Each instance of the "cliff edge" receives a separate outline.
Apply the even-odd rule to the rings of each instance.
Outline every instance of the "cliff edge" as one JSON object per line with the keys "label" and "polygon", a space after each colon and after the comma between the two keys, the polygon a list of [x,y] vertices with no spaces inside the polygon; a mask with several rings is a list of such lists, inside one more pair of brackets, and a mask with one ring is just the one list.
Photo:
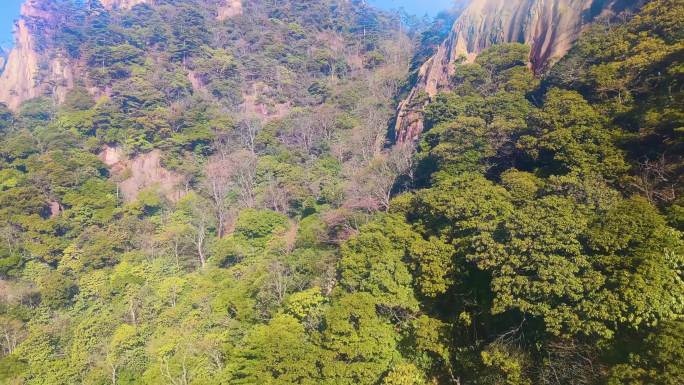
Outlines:
{"label": "cliff edge", "polygon": [[449,79],[454,74],[456,61],[464,59],[470,62],[483,50],[497,43],[516,42],[527,44],[531,47],[530,64],[537,73],[542,72],[565,54],[570,48],[585,27],[597,20],[610,17],[625,9],[637,6],[638,0],[473,0],[455,22],[450,33],[431,58],[426,61],[419,70],[416,83],[406,99],[399,104],[395,128],[395,141],[402,142],[413,140],[418,137],[424,128],[421,110],[429,100],[439,92],[449,89]]}

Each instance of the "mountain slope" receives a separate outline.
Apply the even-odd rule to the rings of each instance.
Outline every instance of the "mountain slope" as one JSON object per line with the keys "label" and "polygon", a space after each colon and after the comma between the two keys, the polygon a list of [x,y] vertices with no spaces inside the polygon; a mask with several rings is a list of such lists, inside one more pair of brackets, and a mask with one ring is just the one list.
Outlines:
{"label": "mountain slope", "polygon": [[436,53],[419,69],[416,84],[407,97],[399,106],[394,132],[396,141],[402,142],[416,139],[423,129],[423,123],[420,111],[426,98],[432,98],[440,91],[449,89],[449,78],[454,75],[455,64],[463,60],[471,62],[479,52],[497,43],[516,42],[531,45],[529,60],[533,69],[538,73],[543,71],[559,59],[568,51],[583,29],[595,21],[604,18],[608,18],[625,9],[635,7],[641,2],[637,0],[618,1],[586,0],[475,0],[470,3],[455,22],[448,37],[437,49]]}
{"label": "mountain slope", "polygon": [[[387,130],[414,61],[426,56],[453,24],[449,14],[427,27],[407,28],[400,15],[378,11],[360,0],[252,0],[239,3],[210,0],[156,0],[137,4],[44,0],[31,2],[40,18],[26,18],[39,63],[39,94],[11,110],[0,104],[0,384],[22,385],[596,385],[679,384],[684,376],[684,218],[682,204],[684,3],[680,0],[654,0],[617,23],[592,25],[549,73],[535,73],[529,63],[532,47],[517,43],[493,44],[470,61],[456,63],[446,89],[422,101],[427,130],[414,142],[388,144]],[[75,79],[61,98],[45,74],[51,57],[67,59]]]}
{"label": "mountain slope", "polygon": [[51,92],[59,98],[63,98],[66,89],[73,85],[73,75],[68,64],[60,54],[50,58],[35,37],[45,32],[40,29],[54,27],[55,20],[49,2],[42,2],[38,0],[32,0],[24,3],[21,8],[21,15],[17,23],[15,33],[15,45],[8,55],[5,68],[0,77],[0,102],[6,103],[10,108],[15,109],[24,101]]}
{"label": "mountain slope", "polygon": [[[74,86],[74,78],[85,78],[84,65],[77,57],[71,57],[65,50],[48,41],[65,32],[63,27],[83,20],[83,11],[69,1],[27,0],[22,6],[15,33],[15,47],[9,52],[6,62],[7,71],[2,71],[4,66],[0,66],[0,102],[7,104],[11,109],[16,110],[22,102],[40,96],[50,95],[58,102],[62,102],[68,90]],[[237,0],[214,3],[208,2],[208,7],[214,12],[219,22],[242,13],[242,2]],[[104,0],[100,2],[89,2],[91,10],[101,6],[108,10],[129,10],[134,6],[148,3],[148,0]],[[74,24],[72,29],[77,30],[79,26]]]}

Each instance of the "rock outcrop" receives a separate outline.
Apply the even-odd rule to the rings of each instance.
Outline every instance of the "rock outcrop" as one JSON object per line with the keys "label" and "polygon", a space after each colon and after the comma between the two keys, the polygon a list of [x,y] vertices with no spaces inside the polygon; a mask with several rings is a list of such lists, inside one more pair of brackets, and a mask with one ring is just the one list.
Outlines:
{"label": "rock outcrop", "polygon": [[[11,109],[16,110],[22,102],[40,96],[51,96],[58,102],[63,101],[68,90],[73,87],[75,77],[82,75],[77,60],[71,60],[63,53],[53,47],[39,47],[39,42],[59,28],[61,22],[55,19],[55,3],[51,0],[25,0],[14,31],[15,41],[14,48],[6,55],[0,55],[0,103],[4,103]],[[241,0],[214,0],[208,3],[216,7],[217,19],[224,20],[242,14],[243,5]],[[141,3],[154,3],[154,0],[101,0],[102,5],[108,10],[129,9]],[[98,94],[102,90],[92,89],[93,94]]]}
{"label": "rock outcrop", "polygon": [[119,190],[126,201],[134,201],[140,192],[146,189],[155,189],[171,201],[176,201],[185,195],[184,180],[183,176],[165,168],[161,164],[161,153],[158,149],[131,158],[127,157],[122,148],[115,146],[105,146],[99,156],[103,163],[109,166],[111,175],[116,181]]}
{"label": "rock outcrop", "polygon": [[238,15],[242,14],[243,7],[242,0],[223,0],[223,4],[218,6],[218,10],[217,19],[221,21],[231,18]]}
{"label": "rock outcrop", "polygon": [[442,90],[448,90],[450,77],[454,74],[456,61],[463,56],[468,61],[474,60],[478,53],[494,44],[508,42],[518,42],[527,44],[531,46],[530,62],[533,69],[538,73],[547,68],[567,52],[585,27],[595,20],[608,17],[627,8],[638,6],[639,0],[473,0],[455,22],[450,33],[434,54],[419,70],[416,83],[409,95],[399,106],[395,129],[395,139],[398,143],[415,139],[424,130],[421,110],[429,100]]}
{"label": "rock outcrop", "polygon": [[12,109],[16,109],[23,101],[46,94],[52,95],[61,101],[69,88],[73,87],[74,78],[73,67],[64,56],[54,52],[50,55],[45,50],[38,46],[36,36],[47,34],[46,27],[55,23],[49,10],[50,2],[45,0],[27,0],[21,7],[20,17],[15,26],[15,46],[9,54],[0,78],[0,102],[5,104]]}
{"label": "rock outcrop", "polygon": [[29,99],[38,95],[39,93],[35,77],[38,71],[39,60],[39,56],[35,48],[34,38],[29,27],[28,20],[32,2],[27,2],[22,6],[21,13],[21,18],[17,21],[14,32],[15,38],[15,46],[10,52],[8,56],[7,62],[0,78],[0,102],[7,104],[9,108],[16,109],[22,101]]}
{"label": "rock outcrop", "polygon": [[1,47],[0,48],[0,75],[3,71],[6,63],[8,53]]}
{"label": "rock outcrop", "polygon": [[[40,96],[50,95],[61,103],[69,89],[73,87],[77,65],[66,57],[62,52],[45,47],[39,47],[39,38],[49,36],[55,28],[59,28],[59,20],[55,20],[53,11],[54,3],[50,0],[26,0],[22,5],[19,19],[16,23],[14,32],[15,46],[8,54],[4,66],[0,65],[0,103],[4,103],[11,109],[16,110],[22,102]],[[128,8],[149,0],[102,0],[102,4],[109,9]]]}

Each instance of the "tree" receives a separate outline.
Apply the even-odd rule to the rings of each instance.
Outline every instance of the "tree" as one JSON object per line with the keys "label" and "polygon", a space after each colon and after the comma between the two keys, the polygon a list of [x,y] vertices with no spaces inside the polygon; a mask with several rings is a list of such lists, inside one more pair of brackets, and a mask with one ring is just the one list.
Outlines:
{"label": "tree", "polygon": [[206,182],[207,188],[210,194],[217,221],[218,238],[222,238],[225,234],[225,230],[230,213],[230,203],[229,198],[231,193],[232,181],[230,173],[230,165],[218,155],[209,159],[206,168]]}
{"label": "tree", "polygon": [[398,218],[388,216],[361,228],[359,235],[347,241],[341,248],[342,256],[339,263],[341,287],[350,293],[363,292],[371,294],[377,304],[384,306],[389,309],[396,309],[397,317],[402,317],[404,311],[415,312],[419,307],[413,293],[413,282],[408,263],[408,253],[411,245],[418,237],[409,227]]}
{"label": "tree", "polygon": [[62,272],[56,271],[52,271],[43,276],[40,282],[40,286],[41,302],[54,309],[67,306],[72,300],[75,295],[78,291],[78,288],[73,280],[66,276]]}
{"label": "tree", "polygon": [[671,321],[662,324],[645,338],[637,352],[630,355],[629,362],[616,365],[612,368],[608,382],[609,385],[634,385],[652,383],[667,385],[675,385],[679,383],[684,373],[680,363],[684,356],[681,342],[684,338],[684,324],[680,321]]}
{"label": "tree", "polygon": [[209,32],[205,25],[205,20],[202,14],[198,10],[191,7],[183,7],[177,11],[172,24],[172,39],[170,47],[173,59],[186,63],[189,58],[201,52],[202,46],[208,42],[209,38]]}
{"label": "tree", "polygon": [[214,225],[213,221],[209,213],[206,209],[208,202],[203,198],[197,194],[191,193],[182,198],[178,204],[179,208],[174,215],[173,220],[177,223],[183,223],[188,225],[184,227],[185,232],[184,235],[194,246],[197,255],[199,266],[203,269],[207,263],[207,242],[211,234],[211,230]]}
{"label": "tree", "polygon": [[262,123],[257,116],[247,116],[237,124],[237,129],[239,136],[241,142],[244,147],[254,154],[256,153],[256,149],[257,137],[259,133],[262,129]]}
{"label": "tree", "polygon": [[425,141],[432,144],[428,154],[435,162],[440,170],[454,174],[466,171],[475,171],[484,172],[487,168],[486,160],[494,155],[494,149],[489,142],[487,136],[488,127],[483,119],[475,117],[460,117],[450,122],[436,126],[425,136]]}
{"label": "tree", "polygon": [[350,207],[372,211],[378,210],[389,211],[392,197],[396,190],[397,184],[402,176],[412,179],[413,169],[413,149],[410,144],[396,146],[387,152],[378,155],[369,161],[366,167],[355,174],[353,178],[347,185],[347,200],[346,205]]}
{"label": "tree", "polygon": [[277,385],[302,384],[321,384],[320,361],[320,355],[315,345],[309,341],[302,325],[294,317],[287,315],[277,315],[267,325],[257,326],[252,331],[245,339],[236,353],[235,360],[228,370],[232,373],[230,383],[241,384],[267,383]]}
{"label": "tree", "polygon": [[538,120],[539,137],[536,141],[536,151],[542,164],[549,168],[550,173],[567,173],[571,171],[590,173],[598,173],[608,180],[614,180],[627,171],[628,167],[625,163],[622,153],[614,144],[615,133],[605,128],[604,120],[596,110],[578,93],[553,89],[546,94],[544,105]]}
{"label": "tree", "polygon": [[144,341],[140,336],[135,327],[127,324],[122,324],[115,331],[107,348],[106,359],[111,375],[111,385],[117,385],[119,382],[119,377],[120,371],[124,369],[133,370],[138,369],[144,361]]}
{"label": "tree", "polygon": [[2,348],[2,355],[4,356],[11,355],[16,349],[18,345],[26,336],[26,332],[23,323],[19,320],[4,315],[0,317],[0,345]]}
{"label": "tree", "polygon": [[392,368],[384,378],[382,383],[385,385],[420,385],[426,383],[423,373],[414,365],[409,363],[400,364]]}
{"label": "tree", "polygon": [[391,324],[379,317],[376,311],[376,303],[372,295],[368,293],[361,292],[342,296],[330,308],[325,314],[323,330],[321,334],[321,342],[324,349],[322,371],[324,379],[323,384],[353,385],[352,384],[368,385],[377,383],[399,354],[396,347],[398,337]]}
{"label": "tree", "polygon": [[255,203],[255,193],[257,158],[255,154],[246,150],[239,150],[232,153],[227,157],[227,161],[231,166],[231,170],[230,174],[232,182],[235,186],[241,207],[254,207]]}

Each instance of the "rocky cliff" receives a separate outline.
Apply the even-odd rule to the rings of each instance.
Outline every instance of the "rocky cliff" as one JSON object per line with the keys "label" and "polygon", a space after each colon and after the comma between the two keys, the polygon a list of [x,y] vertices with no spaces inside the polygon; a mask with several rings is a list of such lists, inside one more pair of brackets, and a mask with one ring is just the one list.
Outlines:
{"label": "rocky cliff", "polygon": [[4,69],[4,68],[7,58],[8,52],[6,52],[1,46],[0,48],[0,72],[1,74]]}
{"label": "rocky cliff", "polygon": [[596,20],[609,17],[627,8],[637,6],[640,0],[473,0],[455,22],[450,33],[431,58],[427,60],[419,70],[416,84],[408,96],[399,106],[395,129],[395,138],[398,143],[414,139],[423,131],[423,124],[421,110],[429,100],[439,92],[449,88],[449,80],[455,69],[455,62],[463,56],[470,62],[483,50],[496,43],[513,42],[525,43],[531,46],[530,63],[536,72],[541,72],[565,54],[585,27]]}
{"label": "rocky cliff", "polygon": [[65,57],[58,52],[49,53],[38,44],[37,36],[49,33],[50,25],[57,23],[50,11],[51,2],[43,0],[28,0],[22,5],[20,17],[15,26],[15,46],[10,52],[0,78],[0,102],[7,104],[11,109],[15,109],[24,101],[39,96],[49,94],[58,99],[62,99],[68,89],[72,87],[74,79],[73,68]]}
{"label": "rocky cliff", "polygon": [[117,189],[126,201],[134,201],[142,190],[153,188],[171,201],[177,201],[186,194],[186,181],[183,176],[168,170],[161,165],[161,151],[155,150],[129,158],[124,152],[122,148],[117,146],[104,146],[103,150],[98,156],[110,169],[110,173],[117,185]]}
{"label": "rocky cliff", "polygon": [[10,108],[14,109],[24,100],[34,97],[39,93],[37,87],[34,86],[36,82],[35,77],[38,70],[38,65],[39,59],[35,47],[34,39],[29,26],[29,21],[33,2],[29,1],[22,6],[21,13],[21,18],[17,21],[14,32],[15,40],[15,46],[9,53],[5,67],[0,78],[0,102],[6,103]]}
{"label": "rocky cliff", "polygon": [[219,4],[217,18],[219,20],[225,20],[238,15],[242,13],[242,9],[243,5],[241,0],[224,0],[222,4]]}
{"label": "rocky cliff", "polygon": [[[4,67],[0,65],[0,103],[5,103],[10,109],[17,109],[22,102],[39,96],[50,95],[59,101],[63,100],[66,93],[73,86],[77,64],[72,62],[61,52],[39,47],[38,38],[48,36],[55,27],[59,27],[59,21],[54,19],[53,4],[50,0],[26,0],[22,6],[19,19],[16,24],[14,33],[15,45],[8,55]],[[102,0],[102,4],[109,9],[128,8],[148,0]]]}
{"label": "rocky cliff", "polygon": [[[51,0],[26,0],[22,6],[20,17],[15,26],[15,46],[7,55],[0,55],[0,103],[4,103],[11,109],[16,110],[22,102],[35,97],[49,95],[59,102],[63,100],[68,90],[72,87],[79,71],[77,61],[69,60],[63,52],[45,47],[40,47],[39,40],[48,35],[59,26],[59,20],[55,20],[53,9],[57,5]],[[216,17],[219,21],[227,19],[242,13],[242,0],[219,0],[209,3],[216,7]],[[104,7],[110,10],[127,9],[142,3],[155,3],[151,0],[100,0]]]}

